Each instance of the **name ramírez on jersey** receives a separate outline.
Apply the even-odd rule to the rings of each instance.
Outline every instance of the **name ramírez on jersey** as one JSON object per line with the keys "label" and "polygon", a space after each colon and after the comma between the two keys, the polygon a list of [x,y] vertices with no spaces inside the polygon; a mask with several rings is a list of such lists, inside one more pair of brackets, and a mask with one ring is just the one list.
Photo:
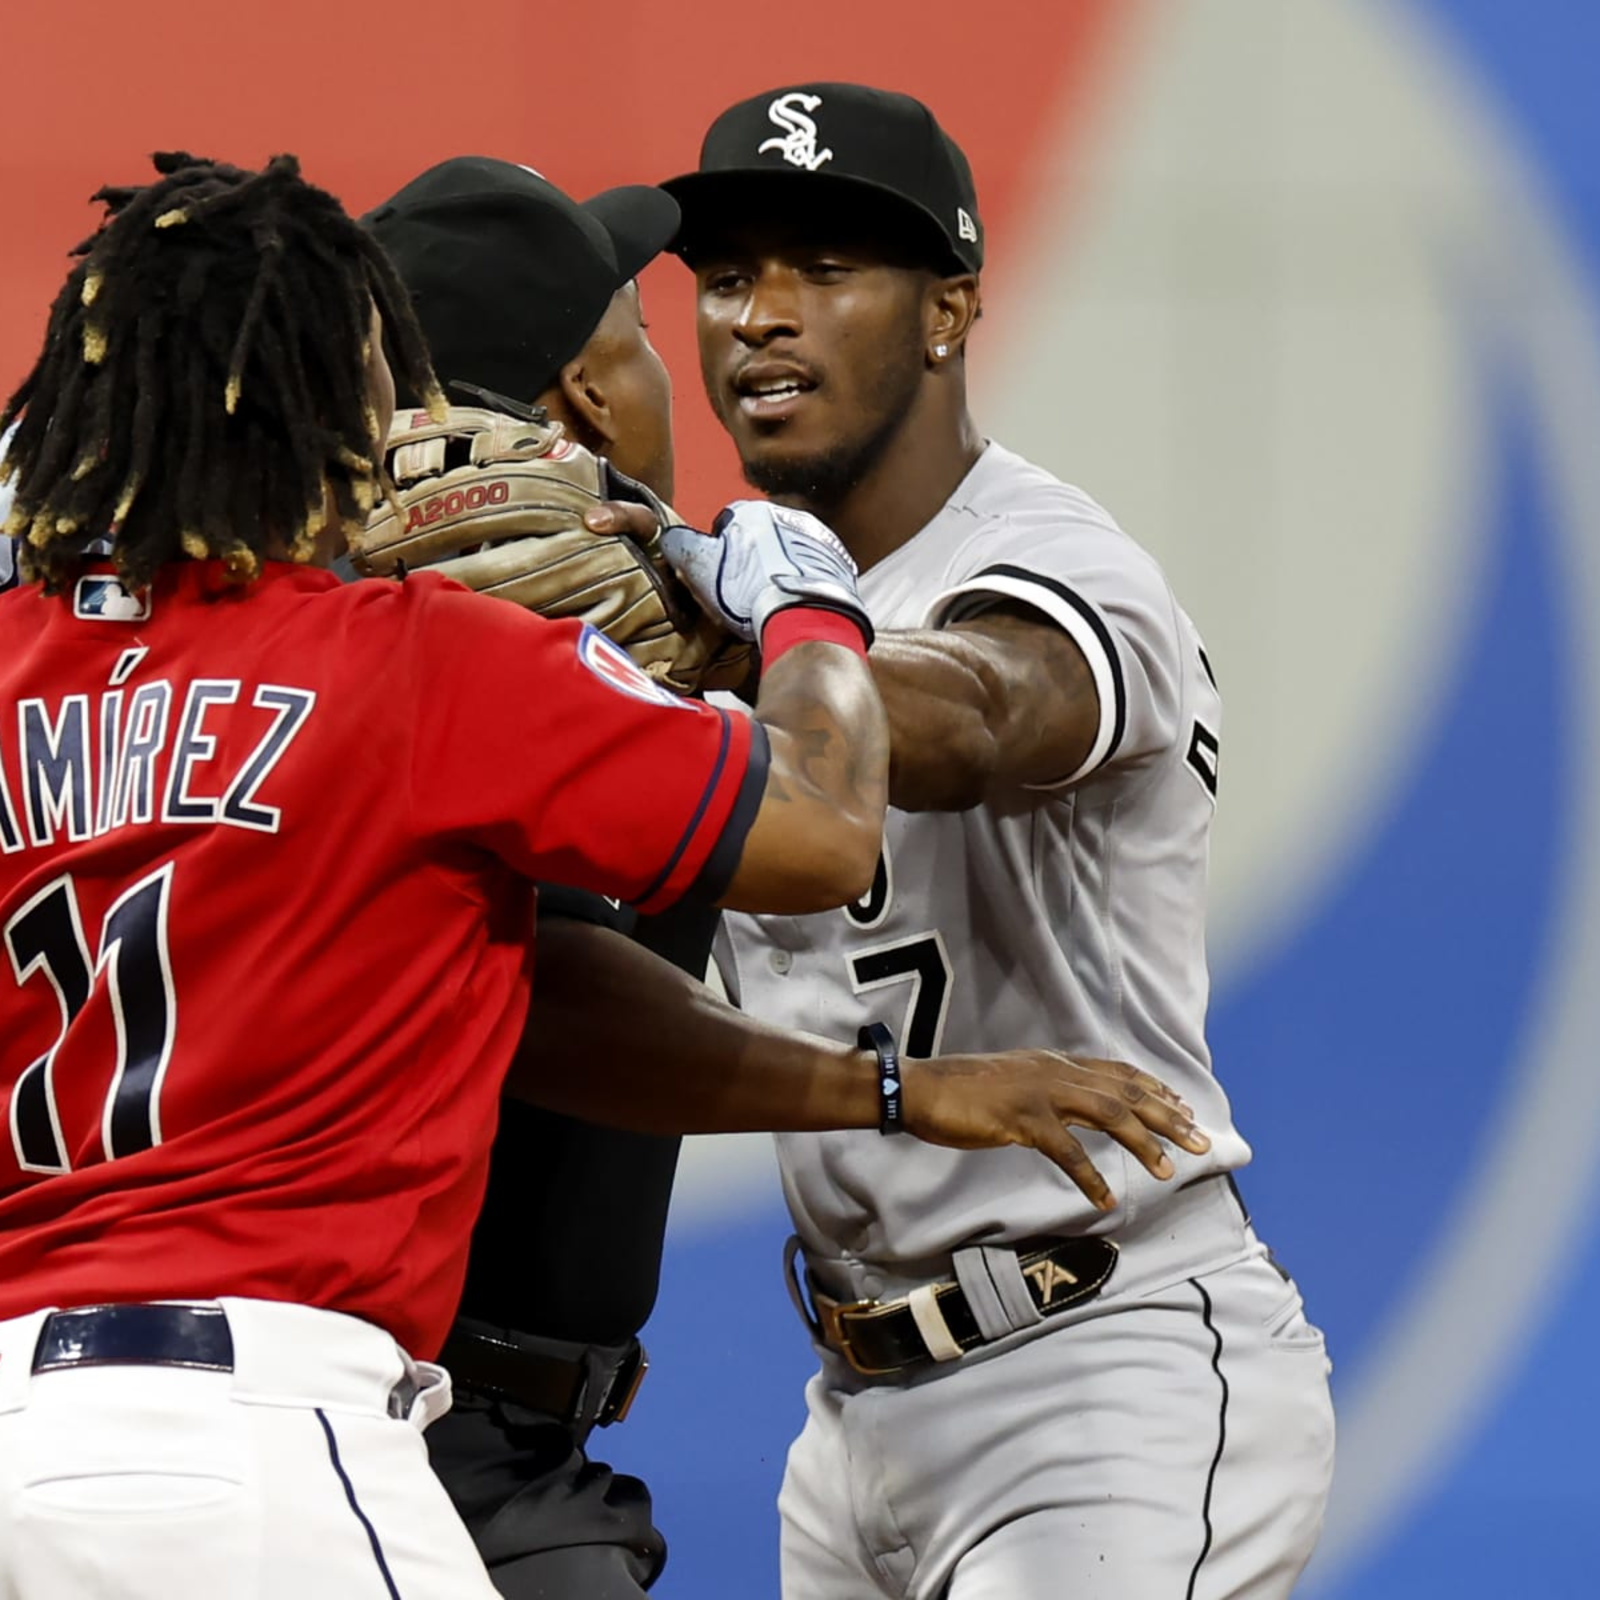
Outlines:
{"label": "name ram\u00edrez on jersey", "polygon": [[[0,849],[5,852],[97,837],[126,826],[153,823],[231,826],[274,834],[280,825],[280,809],[259,800],[260,790],[308,720],[317,698],[312,691],[276,684],[246,685],[239,679],[206,678],[181,686],[159,678],[132,688],[112,687],[95,697],[71,693],[54,704],[40,697],[16,701],[14,724],[0,727]],[[231,770],[218,770],[216,720],[225,706],[248,705],[267,717],[256,742]]]}

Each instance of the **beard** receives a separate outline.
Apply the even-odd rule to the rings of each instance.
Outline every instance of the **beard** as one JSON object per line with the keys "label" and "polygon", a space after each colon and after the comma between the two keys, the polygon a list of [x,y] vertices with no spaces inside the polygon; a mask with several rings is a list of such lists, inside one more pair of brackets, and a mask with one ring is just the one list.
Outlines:
{"label": "beard", "polygon": [[851,492],[870,475],[904,421],[903,411],[882,418],[869,435],[839,443],[822,452],[803,457],[753,459],[742,463],[743,477],[753,487],[773,499],[797,501],[802,508],[821,514],[843,502]]}
{"label": "beard", "polygon": [[915,340],[904,340],[905,359],[881,368],[861,407],[871,421],[863,431],[807,456],[754,456],[741,462],[744,479],[753,487],[771,498],[792,502],[824,518],[872,473],[906,422],[923,380],[923,359]]}

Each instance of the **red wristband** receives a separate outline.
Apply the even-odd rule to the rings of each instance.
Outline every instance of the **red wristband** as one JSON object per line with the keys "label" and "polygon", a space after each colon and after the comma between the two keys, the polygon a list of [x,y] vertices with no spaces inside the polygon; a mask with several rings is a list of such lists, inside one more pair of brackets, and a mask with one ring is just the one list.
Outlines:
{"label": "red wristband", "polygon": [[865,658],[867,654],[867,642],[860,624],[841,612],[820,607],[792,606],[776,612],[765,628],[760,641],[763,673],[790,648],[806,643],[823,642],[842,645]]}

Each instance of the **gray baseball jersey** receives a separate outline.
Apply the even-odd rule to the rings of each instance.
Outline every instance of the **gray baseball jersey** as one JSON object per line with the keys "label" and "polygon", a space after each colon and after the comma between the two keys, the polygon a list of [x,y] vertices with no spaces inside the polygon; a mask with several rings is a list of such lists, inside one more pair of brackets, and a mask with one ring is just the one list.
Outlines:
{"label": "gray baseball jersey", "polygon": [[1039,1046],[1131,1062],[1160,1076],[1187,1099],[1213,1143],[1204,1159],[1173,1149],[1178,1178],[1162,1185],[1102,1134],[1084,1142],[1122,1204],[1102,1216],[1051,1162],[1029,1150],[959,1152],[862,1131],[778,1138],[786,1194],[807,1255],[895,1265],[943,1257],[962,1244],[1123,1228],[1186,1181],[1249,1161],[1212,1068],[1203,1030],[1208,991],[1203,928],[1209,830],[1216,797],[1220,698],[1199,637],[1155,562],[1089,497],[992,442],[944,507],[918,535],[862,576],[861,593],[879,630],[934,626],[974,615],[996,602],[1023,602],[1066,630],[1084,653],[1099,691],[1101,723],[1085,765],[1055,787],[958,813],[890,813],[876,882],[866,899],[844,910],[803,918],[727,915],[717,959],[730,993],[754,1016],[842,1039],[875,1019],[890,1023],[908,1056]]}

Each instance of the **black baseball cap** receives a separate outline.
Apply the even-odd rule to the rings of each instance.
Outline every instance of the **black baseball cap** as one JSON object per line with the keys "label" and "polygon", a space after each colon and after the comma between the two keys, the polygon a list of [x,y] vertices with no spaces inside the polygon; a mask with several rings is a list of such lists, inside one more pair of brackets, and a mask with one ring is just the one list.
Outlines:
{"label": "black baseball cap", "polygon": [[361,219],[390,256],[412,296],[440,380],[465,382],[524,403],[532,402],[587,343],[616,293],[669,244],[679,225],[679,206],[658,187],[632,186],[608,190],[580,204],[530,168],[492,158],[471,156],[448,159],[423,173]]}
{"label": "black baseball cap", "polygon": [[923,235],[936,263],[957,270],[979,271],[983,258],[983,231],[969,162],[925,105],[910,96],[856,84],[819,82],[769,90],[723,111],[706,133],[697,171],[668,180],[662,186],[683,208],[683,228],[673,249],[691,256],[697,235],[710,226],[743,213],[754,203],[783,203],[785,197],[854,195],[897,207],[896,224]]}

